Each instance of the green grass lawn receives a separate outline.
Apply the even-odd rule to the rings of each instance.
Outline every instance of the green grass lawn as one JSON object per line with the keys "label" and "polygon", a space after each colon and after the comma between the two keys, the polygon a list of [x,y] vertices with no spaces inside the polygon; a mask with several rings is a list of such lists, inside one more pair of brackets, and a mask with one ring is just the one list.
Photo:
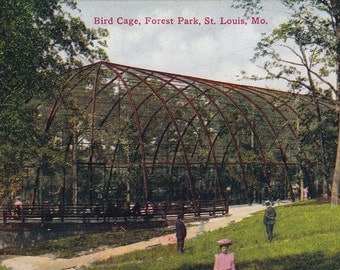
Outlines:
{"label": "green grass lawn", "polygon": [[254,269],[263,270],[340,270],[340,207],[332,207],[328,204],[308,204],[297,204],[277,207],[278,216],[274,231],[275,235],[272,244],[267,241],[262,221],[263,211],[241,221],[230,225],[228,227],[204,234],[194,239],[186,241],[186,250],[183,255],[172,252],[169,246],[159,246],[143,251],[137,251],[122,256],[118,256],[83,269],[93,270],[104,269],[141,270],[145,269],[154,270],[194,270],[202,269],[211,270],[213,266],[214,254],[219,252],[219,248],[215,242],[222,238],[231,238],[235,244],[230,249],[236,253],[236,265],[238,270]]}

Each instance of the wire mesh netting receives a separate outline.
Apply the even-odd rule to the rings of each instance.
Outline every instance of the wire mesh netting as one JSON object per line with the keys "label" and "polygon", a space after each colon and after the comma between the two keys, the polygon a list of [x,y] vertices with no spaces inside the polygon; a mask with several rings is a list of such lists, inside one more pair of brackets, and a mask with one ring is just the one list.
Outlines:
{"label": "wire mesh netting", "polygon": [[[263,188],[269,189],[276,193],[277,198],[286,197],[303,173],[308,171],[302,161],[306,154],[301,147],[299,137],[304,115],[299,111],[303,104],[314,107],[309,97],[296,95],[290,93],[245,85],[239,85],[131,67],[105,62],[99,62],[82,68],[74,73],[63,90],[60,99],[55,103],[47,120],[47,128],[59,134],[57,143],[65,150],[65,158],[69,165],[65,172],[67,182],[74,193],[68,196],[74,201],[75,197],[92,202],[99,199],[126,198],[133,201],[165,201],[206,199],[208,200],[228,198],[236,202],[260,197]],[[332,111],[333,105],[320,99],[319,103],[323,111]]]}

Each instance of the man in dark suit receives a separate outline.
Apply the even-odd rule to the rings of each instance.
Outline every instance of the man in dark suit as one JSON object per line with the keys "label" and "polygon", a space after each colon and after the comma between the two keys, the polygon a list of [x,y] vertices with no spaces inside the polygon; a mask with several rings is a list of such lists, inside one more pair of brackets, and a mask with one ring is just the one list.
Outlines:
{"label": "man in dark suit", "polygon": [[263,219],[263,222],[266,228],[266,232],[268,237],[268,239],[271,243],[273,236],[273,234],[274,226],[276,218],[276,211],[272,206],[270,201],[266,201],[265,204],[267,208],[266,208]]}
{"label": "man in dark suit", "polygon": [[178,252],[183,253],[184,249],[184,242],[186,237],[187,231],[186,232],[186,227],[183,221],[182,222],[183,215],[179,215],[178,214],[177,219],[175,226],[176,235],[177,243],[177,248]]}

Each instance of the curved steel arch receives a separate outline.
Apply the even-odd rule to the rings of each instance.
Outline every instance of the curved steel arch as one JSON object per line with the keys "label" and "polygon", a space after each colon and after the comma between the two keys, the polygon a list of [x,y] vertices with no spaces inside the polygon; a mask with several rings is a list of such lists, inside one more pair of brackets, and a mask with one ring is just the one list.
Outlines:
{"label": "curved steel arch", "polygon": [[[289,185],[291,191],[293,194],[292,185],[292,179],[291,179],[288,171],[288,167],[286,161],[286,157],[285,152],[282,147],[280,140],[279,142],[279,137],[276,130],[267,115],[264,111],[258,104],[254,102],[247,96],[241,93],[240,94],[246,99],[257,108],[257,109],[262,115],[265,119],[267,123],[275,138],[274,142],[276,143],[278,148],[280,151],[283,163],[284,163],[284,167],[286,175],[285,175]],[[276,112],[277,111],[280,115],[280,112],[274,108]],[[272,104],[271,103],[267,103],[270,104],[272,107]]]}
{"label": "curved steel arch", "polygon": [[[170,174],[175,174],[175,169],[185,166],[192,200],[197,200],[195,180],[199,166],[214,168],[219,190],[219,197],[223,198],[223,187],[225,183],[218,171],[231,161],[241,167],[241,177],[246,193],[248,193],[248,180],[244,169],[248,163],[244,160],[243,147],[239,142],[241,129],[232,122],[236,120],[226,112],[232,110],[242,118],[241,124],[253,134],[258,150],[259,161],[255,162],[262,168],[262,174],[266,175],[267,160],[266,151],[279,150],[281,157],[276,163],[283,166],[290,186],[292,181],[289,175],[289,165],[297,161],[288,160],[287,153],[281,142],[286,134],[290,134],[287,139],[296,139],[297,135],[292,122],[292,117],[301,118],[294,106],[285,101],[278,106],[274,103],[276,98],[291,95],[277,91],[244,85],[239,85],[126,66],[105,62],[99,62],[85,67],[74,73],[61,93],[61,98],[52,105],[46,124],[46,129],[52,128],[56,117],[62,114],[66,115],[71,106],[78,107],[78,113],[84,127],[83,140],[89,140],[88,165],[91,169],[100,158],[95,151],[95,144],[102,143],[102,151],[111,160],[103,159],[111,169],[115,166],[122,167],[140,166],[142,175],[145,199],[149,199],[149,167],[153,174],[157,174],[161,168],[168,167]],[[135,133],[131,134],[134,157],[132,161],[124,159],[120,153],[119,144],[133,122]],[[110,138],[110,127],[120,120],[116,113],[121,113],[125,120],[124,128],[118,126]],[[249,103],[257,115],[253,120],[247,108]],[[331,109],[333,105],[323,100],[322,105],[325,110]],[[216,128],[221,123],[229,131],[225,134]],[[260,123],[266,128],[261,131],[257,124],[259,115],[264,120]],[[287,124],[279,130],[277,124],[280,118]],[[226,160],[228,153],[232,153],[230,161]],[[177,112],[181,112],[183,120],[177,116]],[[198,138],[191,138],[196,131]],[[151,138],[156,141],[148,145]],[[102,129],[108,129],[107,133],[103,133]],[[171,145],[169,139],[175,140]],[[278,119],[270,119],[273,115]],[[105,138],[109,139],[106,143]]]}
{"label": "curved steel arch", "polygon": [[[167,105],[163,98],[159,95],[152,85],[145,80],[144,82],[158,99],[159,99],[163,106],[166,110],[176,130],[179,137],[178,141],[181,146],[186,165],[188,169],[189,181],[190,179],[189,183],[191,187],[192,198],[195,202],[197,198],[196,199],[195,189],[192,181],[192,177],[190,169],[190,164],[186,150],[185,143],[183,139],[183,132],[181,132],[177,122],[176,121],[170,109]],[[145,171],[145,155],[143,143],[143,142],[140,135],[139,137],[140,141],[140,145],[142,146],[143,166],[143,176],[144,181],[145,189],[144,191],[147,199],[149,198],[148,191],[147,180],[145,175],[144,177]],[[140,124],[139,119],[135,120],[138,121],[138,130],[141,135],[141,128]],[[135,104],[131,104],[136,112],[137,112]],[[139,78],[141,78],[134,74],[127,72],[130,74]],[[132,100],[132,96],[131,94],[131,98]]]}
{"label": "curved steel arch", "polygon": [[[218,167],[217,163],[218,164],[213,145],[213,143],[209,135],[210,135],[208,130],[205,124],[204,123],[202,116],[198,109],[189,97],[182,92],[187,88],[181,89],[180,90],[177,86],[170,83],[173,87],[175,89],[182,94],[182,95],[187,102],[191,107],[195,113],[187,123],[191,123],[197,116],[199,120],[206,136],[207,137],[210,148],[209,153],[207,157],[207,161],[208,163],[209,159],[211,153],[213,158],[213,163],[218,181],[219,192],[221,197],[225,198],[222,188],[221,181],[219,178]],[[207,96],[202,90],[196,87],[195,87],[201,94]],[[189,126],[188,124],[187,127],[183,130],[183,134],[185,134],[185,132]],[[185,82],[189,85],[193,86],[193,84],[191,83]],[[174,80],[170,80],[171,82]]]}

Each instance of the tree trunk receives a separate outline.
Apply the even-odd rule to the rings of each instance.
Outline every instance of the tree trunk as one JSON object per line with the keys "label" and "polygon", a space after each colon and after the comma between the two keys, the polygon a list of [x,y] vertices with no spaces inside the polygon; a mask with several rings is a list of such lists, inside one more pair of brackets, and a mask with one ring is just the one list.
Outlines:
{"label": "tree trunk", "polygon": [[326,166],[325,149],[325,145],[323,131],[323,125],[320,107],[320,105],[317,99],[316,99],[315,103],[317,111],[317,116],[319,125],[321,125],[319,128],[318,135],[320,144],[319,153],[321,165],[322,183],[322,197],[326,199],[330,199],[328,198],[329,190],[329,183],[330,179],[329,178],[329,174]]}
{"label": "tree trunk", "polygon": [[[340,127],[340,121],[339,112],[337,112],[338,114],[338,130],[339,130],[337,147],[336,160],[334,172],[333,177],[331,195],[331,205],[334,206],[339,205],[339,197],[338,199],[339,193],[340,173]],[[337,110],[339,109],[338,107]]]}
{"label": "tree trunk", "polygon": [[340,12],[339,10],[340,4],[337,0],[331,2],[333,7],[335,7],[335,12],[336,34],[336,38],[337,68],[337,73],[336,98],[336,111],[338,115],[338,138],[337,149],[336,160],[333,178],[332,184],[331,201],[331,206],[339,205],[339,195],[340,173],[340,103],[339,105],[340,98],[339,93],[340,95]]}
{"label": "tree trunk", "polygon": [[72,201],[73,205],[77,205],[78,203],[78,181],[77,162],[77,152],[78,144],[77,142],[78,138],[76,134],[76,132],[73,133],[72,152],[72,191]]}

